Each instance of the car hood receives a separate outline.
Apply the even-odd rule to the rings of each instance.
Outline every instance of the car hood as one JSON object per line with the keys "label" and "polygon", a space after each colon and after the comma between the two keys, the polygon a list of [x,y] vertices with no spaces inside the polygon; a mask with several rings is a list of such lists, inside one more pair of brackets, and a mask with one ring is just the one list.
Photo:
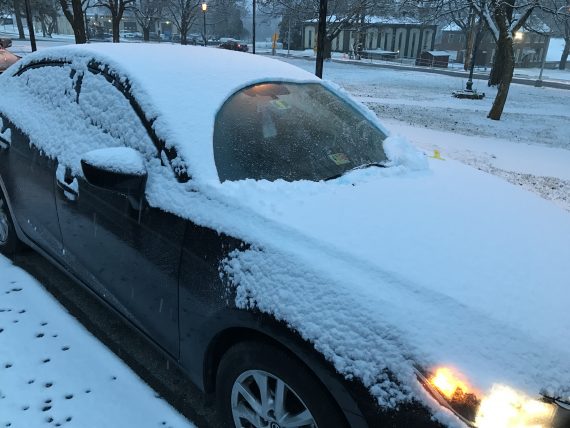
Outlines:
{"label": "car hood", "polygon": [[[554,205],[497,178],[451,161],[433,159],[429,171],[407,172],[369,168],[326,183],[240,182],[221,185],[226,198],[239,197],[239,204],[280,226],[287,236],[264,228],[262,222],[250,226],[259,229],[258,241],[264,249],[259,256],[237,254],[238,263],[228,268],[242,288],[247,302],[272,312],[297,328],[316,343],[343,323],[366,323],[385,335],[384,325],[388,325],[407,356],[430,368],[440,365],[451,365],[464,373],[480,390],[487,390],[497,383],[505,383],[536,395],[541,390],[568,398],[570,385],[570,310],[570,215]],[[343,315],[328,314],[324,305],[342,306]],[[366,346],[366,341],[345,339],[345,347]],[[323,313],[321,317],[310,316],[310,310]],[[261,271],[240,272],[253,266]],[[292,294],[283,291],[296,283]],[[272,263],[262,260],[275,253]],[[346,335],[359,335],[357,328]],[[313,302],[308,309],[302,300]]]}
{"label": "car hood", "polygon": [[535,398],[541,391],[567,400],[570,395],[570,311],[566,310],[570,299],[570,215],[555,205],[502,180],[450,160],[430,159],[428,168],[422,168],[422,161],[393,150],[385,141],[391,168],[370,167],[327,182],[243,181],[196,187],[187,182],[183,195],[156,175],[150,174],[146,192],[149,203],[185,217],[201,225],[238,238],[250,244],[232,252],[220,267],[220,274],[236,292],[236,304],[242,308],[255,308],[285,322],[309,341],[347,378],[359,378],[382,406],[393,406],[412,397],[434,406],[416,380],[416,370],[431,371],[440,366],[454,367],[482,395],[497,385],[506,385]]}

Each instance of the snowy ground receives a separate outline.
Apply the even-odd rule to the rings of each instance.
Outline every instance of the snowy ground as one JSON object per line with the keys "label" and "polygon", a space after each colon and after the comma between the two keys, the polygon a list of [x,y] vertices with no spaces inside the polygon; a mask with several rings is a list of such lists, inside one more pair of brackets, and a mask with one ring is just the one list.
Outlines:
{"label": "snowy ground", "polygon": [[[500,121],[493,121],[486,118],[496,94],[496,89],[487,87],[482,81],[475,81],[475,88],[488,94],[485,99],[479,101],[455,99],[451,95],[452,91],[464,87],[465,79],[454,77],[380,68],[374,68],[327,62],[324,68],[324,78],[335,81],[376,112],[392,131],[405,136],[416,145],[427,151],[440,150],[443,157],[449,157],[496,175],[536,193],[570,211],[570,97],[567,90],[512,84],[504,115]],[[285,60],[308,70],[313,70],[314,62],[298,59]]]}
{"label": "snowy ground", "polygon": [[15,428],[33,428],[43,426],[60,426],[85,428],[116,427],[194,427],[172,408],[138,377],[116,356],[107,349],[80,324],[36,281],[21,269],[14,267],[5,257],[0,256],[0,426]]}

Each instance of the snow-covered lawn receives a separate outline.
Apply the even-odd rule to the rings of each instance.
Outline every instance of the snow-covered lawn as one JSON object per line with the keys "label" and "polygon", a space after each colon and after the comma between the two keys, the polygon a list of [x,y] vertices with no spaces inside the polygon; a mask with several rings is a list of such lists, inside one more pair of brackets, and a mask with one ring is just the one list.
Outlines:
{"label": "snow-covered lawn", "polygon": [[43,426],[55,426],[84,428],[119,427],[194,427],[163,400],[118,358],[95,338],[56,301],[40,284],[24,271],[12,265],[8,259],[0,256],[0,426],[15,428],[33,428]]}
{"label": "snow-covered lawn", "polygon": [[[475,81],[475,88],[487,94],[486,98],[480,101],[455,99],[451,95],[451,91],[465,87],[465,79],[456,77],[380,68],[374,68],[327,62],[324,68],[324,77],[339,84],[372,109],[393,132],[403,135],[416,145],[426,151],[441,150],[442,156],[452,158],[499,176],[553,201],[570,211],[570,112],[570,93],[566,90],[512,84],[504,115],[500,121],[493,121],[486,118],[496,94],[496,89],[487,87],[484,81]],[[286,61],[308,70],[314,70],[314,62],[296,59],[286,59]]]}

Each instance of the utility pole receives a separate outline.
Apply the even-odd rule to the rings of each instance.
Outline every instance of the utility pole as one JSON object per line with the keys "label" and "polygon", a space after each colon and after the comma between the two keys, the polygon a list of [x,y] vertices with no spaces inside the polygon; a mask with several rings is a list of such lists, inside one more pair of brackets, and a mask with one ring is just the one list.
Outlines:
{"label": "utility pole", "polygon": [[467,70],[471,68],[471,63],[473,60],[473,54],[474,50],[476,29],[475,28],[475,11],[473,7],[471,7],[469,12],[468,23],[468,28],[466,48],[464,62],[464,70]]}
{"label": "utility pole", "polygon": [[317,39],[317,48],[316,69],[315,73],[317,77],[322,79],[323,71],[323,66],[325,49],[326,31],[327,2],[329,0],[320,0],[319,5],[319,17]]}
{"label": "utility pole", "polygon": [[33,20],[31,15],[30,6],[29,0],[25,0],[25,6],[26,16],[29,34],[32,53],[33,51],[34,53],[37,49],[36,45],[35,34],[33,24]]}
{"label": "utility pole", "polygon": [[545,35],[546,39],[546,43],[542,58],[540,73],[538,79],[535,83],[535,87],[542,87],[543,85],[542,79],[543,73],[544,68],[550,43],[550,35]]}
{"label": "utility pole", "polygon": [[255,54],[256,52],[256,0],[253,0],[253,13],[252,32],[253,46],[252,53]]}
{"label": "utility pole", "polygon": [[288,26],[287,44],[288,48],[287,53],[288,58],[290,55],[290,42],[291,24],[291,19],[289,15]]}

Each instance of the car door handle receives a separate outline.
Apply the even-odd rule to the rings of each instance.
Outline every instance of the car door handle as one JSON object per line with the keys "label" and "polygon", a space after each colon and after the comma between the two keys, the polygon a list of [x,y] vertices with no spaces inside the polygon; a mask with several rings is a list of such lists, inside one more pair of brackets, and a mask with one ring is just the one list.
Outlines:
{"label": "car door handle", "polygon": [[62,189],[65,197],[70,201],[75,202],[78,196],[77,186],[77,182],[75,178],[72,179],[70,183],[67,183],[68,179],[63,181],[58,178],[57,181],[57,186]]}

